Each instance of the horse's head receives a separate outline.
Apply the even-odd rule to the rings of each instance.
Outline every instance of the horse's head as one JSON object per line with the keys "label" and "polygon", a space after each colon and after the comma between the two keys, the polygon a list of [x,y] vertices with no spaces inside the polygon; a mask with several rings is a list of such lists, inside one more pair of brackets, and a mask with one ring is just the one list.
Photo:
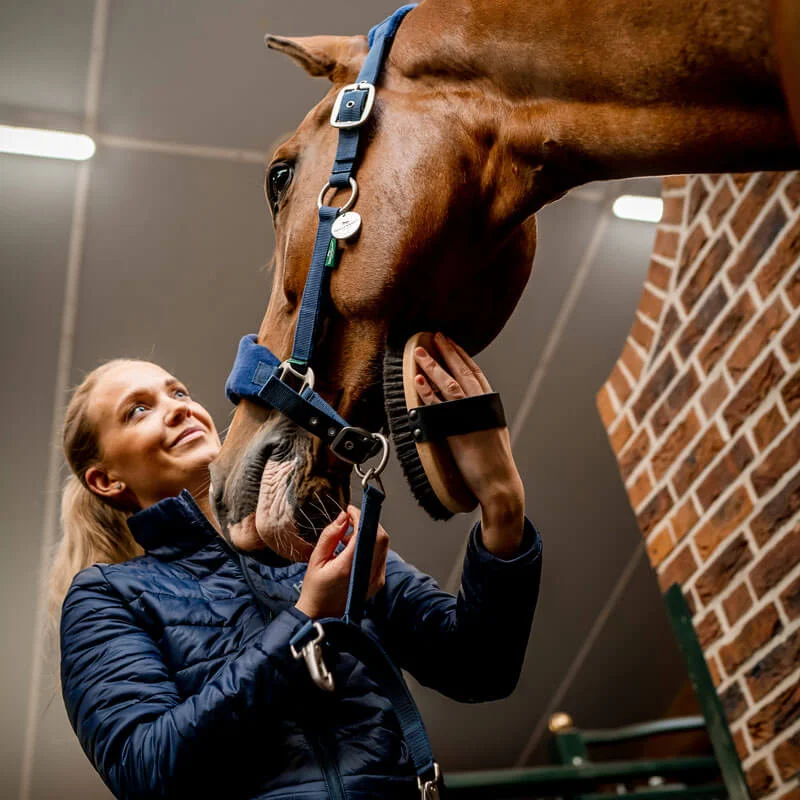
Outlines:
{"label": "horse's head", "polygon": [[[390,58],[381,76],[356,176],[359,190],[355,208],[364,220],[359,236],[344,243],[330,282],[330,299],[314,353],[315,389],[351,424],[377,431],[383,423],[382,362],[387,340],[399,341],[418,330],[443,330],[473,353],[485,347],[501,329],[517,303],[530,274],[536,242],[535,221],[521,201],[516,209],[515,187],[529,180],[498,146],[499,122],[454,92],[445,92],[402,71]],[[349,467],[332,456],[327,449],[276,413],[243,399],[237,410],[221,455],[211,471],[220,522],[238,547],[249,548],[268,546],[293,560],[307,558],[322,516],[333,512],[349,493]],[[257,339],[282,360],[290,353],[317,224],[317,197],[327,182],[336,151],[338,131],[330,124],[331,111],[340,87],[354,81],[367,51],[366,38],[325,36],[296,39],[267,37],[268,45],[291,56],[312,75],[329,77],[333,88],[309,113],[292,137],[278,147],[266,172],[265,190],[277,234],[272,294]],[[350,192],[328,190],[325,203],[342,206]]]}

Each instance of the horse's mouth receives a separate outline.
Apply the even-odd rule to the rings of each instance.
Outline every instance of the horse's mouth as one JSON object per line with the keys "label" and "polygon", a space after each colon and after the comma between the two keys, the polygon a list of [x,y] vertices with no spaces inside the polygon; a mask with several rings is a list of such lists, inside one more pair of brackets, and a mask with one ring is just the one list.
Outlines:
{"label": "horse's mouth", "polygon": [[237,507],[229,509],[229,518],[238,520],[227,524],[227,532],[233,544],[241,549],[260,549],[264,547],[291,561],[307,561],[322,530],[339,512],[347,501],[345,488],[333,485],[326,477],[312,475],[313,456],[310,439],[289,425],[280,425],[262,438],[260,446],[249,448],[237,480],[233,481]]}

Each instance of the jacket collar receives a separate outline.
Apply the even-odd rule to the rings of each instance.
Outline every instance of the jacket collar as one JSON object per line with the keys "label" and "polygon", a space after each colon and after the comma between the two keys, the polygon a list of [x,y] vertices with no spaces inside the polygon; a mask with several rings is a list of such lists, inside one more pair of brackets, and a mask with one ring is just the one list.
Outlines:
{"label": "jacket collar", "polygon": [[199,508],[188,490],[183,490],[179,496],[167,498],[135,514],[128,518],[128,526],[135,540],[150,554],[160,559],[172,559],[198,550],[212,540],[219,538],[219,534],[213,527]]}

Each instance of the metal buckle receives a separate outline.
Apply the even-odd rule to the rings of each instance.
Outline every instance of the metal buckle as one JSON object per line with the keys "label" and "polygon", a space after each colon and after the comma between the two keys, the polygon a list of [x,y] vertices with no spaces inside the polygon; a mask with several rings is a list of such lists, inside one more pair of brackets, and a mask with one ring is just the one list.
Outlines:
{"label": "metal buckle", "polygon": [[380,459],[377,465],[370,467],[365,471],[361,471],[361,464],[355,464],[355,471],[362,480],[362,488],[365,489],[370,480],[375,479],[382,491],[384,490],[380,479],[380,475],[385,468],[388,462],[390,450],[389,441],[385,436],[379,433],[372,433],[371,436],[379,441],[382,447],[382,451]]}
{"label": "metal buckle", "polygon": [[[354,203],[358,195],[358,187],[354,178],[350,177],[349,182],[351,190],[351,194],[345,204],[338,209],[340,215],[344,213],[350,209]],[[322,208],[325,194],[330,187],[331,189],[331,183],[328,181],[323,187],[318,196],[317,205],[319,210]]]}
{"label": "metal buckle", "polygon": [[[330,124],[337,128],[351,128],[359,126],[364,123],[369,116],[374,103],[375,93],[375,86],[367,81],[363,81],[347,85],[341,89],[335,101],[330,120]],[[357,90],[360,91],[367,91],[367,98],[363,109],[359,118],[355,120],[344,121],[338,119],[345,93]]]}
{"label": "metal buckle", "polygon": [[309,641],[301,647],[299,652],[294,644],[290,643],[290,649],[295,661],[304,658],[313,682],[320,688],[326,691],[334,691],[334,680],[323,659],[320,643],[325,637],[324,630],[319,622],[315,622],[313,628],[317,635],[315,639]]}
{"label": "metal buckle", "polygon": [[440,796],[438,784],[441,776],[440,769],[438,763],[434,762],[434,778],[431,780],[423,781],[421,777],[417,776],[418,787],[420,794],[421,800],[438,800]]}
{"label": "metal buckle", "polygon": [[376,435],[362,428],[351,426],[347,426],[342,428],[329,445],[330,449],[337,457],[346,462],[357,466],[369,457],[369,454],[363,458],[354,457],[350,455],[357,447],[363,452],[359,446],[362,445],[364,439],[370,439],[374,445]]}
{"label": "metal buckle", "polygon": [[286,383],[285,376],[287,372],[301,381],[300,389],[297,390],[298,394],[302,392],[307,387],[313,390],[315,378],[312,368],[308,365],[305,373],[300,373],[288,359],[280,364],[276,371],[277,378],[282,382]]}

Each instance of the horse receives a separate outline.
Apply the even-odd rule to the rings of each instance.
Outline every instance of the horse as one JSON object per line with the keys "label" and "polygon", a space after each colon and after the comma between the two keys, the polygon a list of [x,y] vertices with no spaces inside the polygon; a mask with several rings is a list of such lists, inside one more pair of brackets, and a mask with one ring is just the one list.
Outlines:
{"label": "horse", "polygon": [[[650,175],[790,169],[798,165],[798,149],[781,86],[766,4],[757,0],[641,0],[635,3],[607,0],[423,0],[404,20],[380,79],[358,174],[358,209],[364,221],[358,238],[347,242],[330,282],[331,303],[315,352],[316,390],[349,422],[376,431],[384,422],[380,365],[388,341],[400,341],[417,330],[441,330],[475,354],[501,331],[529,279],[536,245],[535,211],[585,182]],[[223,532],[238,546],[251,549],[268,546],[293,559],[308,551],[321,517],[348,498],[350,468],[276,412],[244,400],[238,406],[220,456],[212,468],[215,506]],[[265,189],[276,232],[273,287],[257,340],[282,359],[289,355],[315,234],[317,198],[335,154],[337,130],[328,123],[339,89],[355,80],[368,48],[365,36],[267,37],[267,46],[291,57],[312,76],[329,78],[332,86],[288,140],[278,146],[266,171]],[[341,206],[349,194],[337,189],[328,202]]]}

